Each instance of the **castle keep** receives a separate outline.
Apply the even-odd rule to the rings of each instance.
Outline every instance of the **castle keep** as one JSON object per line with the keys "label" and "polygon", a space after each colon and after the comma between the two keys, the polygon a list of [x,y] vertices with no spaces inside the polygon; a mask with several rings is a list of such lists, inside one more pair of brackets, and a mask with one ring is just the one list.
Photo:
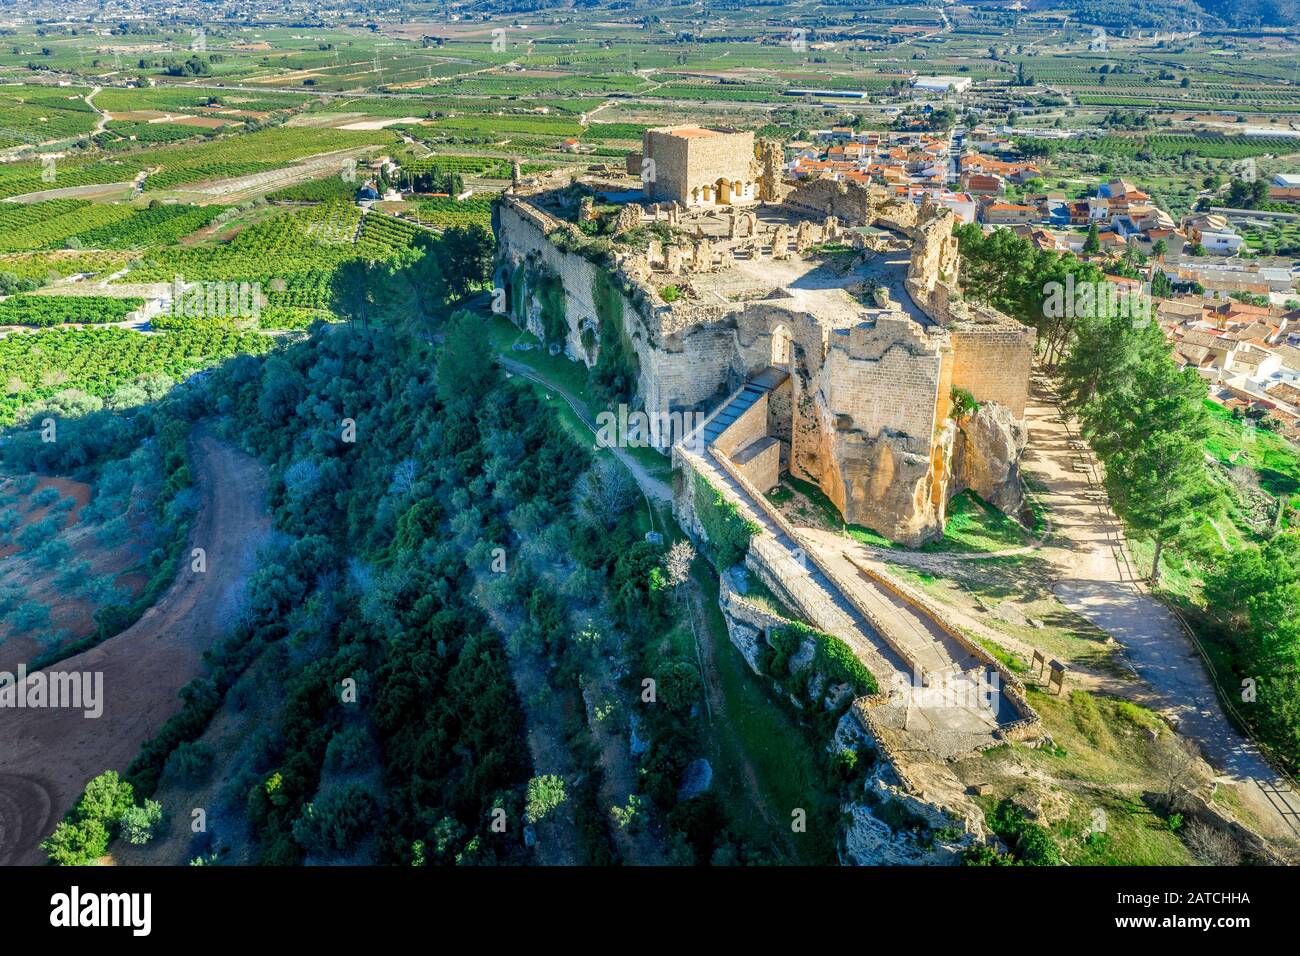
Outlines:
{"label": "castle keep", "polygon": [[650,199],[674,201],[688,208],[738,205],[756,202],[759,198],[760,167],[756,159],[753,133],[719,128],[672,127],[644,131],[642,153],[629,156],[629,171],[643,179]]}
{"label": "castle keep", "polygon": [[[533,179],[510,190],[498,207],[495,224],[499,239],[497,282],[506,290],[512,319],[609,380],[626,379],[630,402],[663,417],[729,408],[725,455],[760,489],[773,488],[783,471],[819,486],[849,521],[913,546],[941,535],[949,497],[967,487],[1010,514],[1022,508],[1018,461],[1026,439],[1022,423],[1034,346],[1034,332],[996,311],[966,303],[958,285],[959,262],[951,211],[894,199],[875,187],[821,180],[794,186],[779,181],[779,147],[731,131],[676,128],[645,132],[644,157],[630,156],[627,171],[604,168],[573,184],[566,175]],[[643,185],[627,176],[653,158],[654,178]],[[952,398],[968,392],[980,406],[954,408]]]}

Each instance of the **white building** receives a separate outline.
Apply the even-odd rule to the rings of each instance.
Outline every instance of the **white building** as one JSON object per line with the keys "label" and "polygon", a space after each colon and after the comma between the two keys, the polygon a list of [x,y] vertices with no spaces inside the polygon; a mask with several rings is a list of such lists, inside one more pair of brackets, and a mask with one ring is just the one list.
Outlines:
{"label": "white building", "polygon": [[913,83],[913,88],[918,91],[930,93],[951,93],[960,94],[971,88],[972,80],[968,77],[944,76],[926,76],[916,78]]}
{"label": "white building", "polygon": [[935,198],[938,205],[952,209],[958,220],[963,223],[972,223],[976,221],[977,205],[972,197],[964,193],[955,193],[945,190]]}
{"label": "white building", "polygon": [[1208,254],[1222,254],[1231,256],[1236,253],[1244,242],[1243,237],[1236,233],[1225,217],[1215,214],[1201,213],[1185,217],[1183,221],[1184,230],[1193,244],[1200,242]]}

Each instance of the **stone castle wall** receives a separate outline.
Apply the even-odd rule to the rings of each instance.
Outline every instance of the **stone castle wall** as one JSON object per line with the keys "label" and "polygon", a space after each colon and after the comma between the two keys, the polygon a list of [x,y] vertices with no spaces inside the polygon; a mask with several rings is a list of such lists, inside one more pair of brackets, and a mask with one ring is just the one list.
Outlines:
{"label": "stone castle wall", "polygon": [[[581,331],[585,324],[597,322],[597,310],[593,294],[596,266],[584,258],[563,252],[547,239],[547,234],[556,227],[552,221],[525,204],[504,202],[498,208],[499,221],[498,282],[510,282],[514,267],[521,262],[543,267],[558,276],[563,283],[566,300],[567,336],[563,344],[565,353],[571,359],[593,365],[598,357],[594,350],[589,355],[581,340]],[[526,311],[526,324],[529,331],[541,338],[544,330],[536,303],[529,302]],[[520,293],[518,289],[511,288],[512,297]],[[530,298],[536,290],[527,290]],[[624,301],[625,308],[630,307],[630,301]]]}
{"label": "stone castle wall", "polygon": [[1029,379],[1034,357],[1036,336],[1034,330],[1018,324],[1004,325],[986,325],[975,323],[960,323],[950,326],[954,355],[951,385],[970,391],[979,402],[995,402],[1006,407],[1016,419],[1023,419],[1028,398]]}
{"label": "stone castle wall", "polygon": [[703,410],[740,384],[741,373],[735,369],[736,346],[734,329],[714,326],[697,329],[658,345],[647,336],[636,344],[640,364],[640,390],[648,408],[663,410]]}
{"label": "stone castle wall", "polygon": [[822,386],[830,412],[838,418],[845,415],[850,420],[838,422],[841,429],[853,428],[874,439],[883,428],[907,436],[911,449],[922,454],[928,453],[935,425],[935,413],[938,400],[943,344],[938,336],[927,336],[912,319],[901,315],[896,319],[881,318],[872,326],[858,326],[831,334]]}
{"label": "stone castle wall", "polygon": [[[722,386],[739,375],[732,370],[736,355],[735,330],[720,326],[694,327],[661,345],[657,311],[647,316],[630,295],[620,294],[624,328],[639,362],[638,392],[642,406],[649,412],[670,412],[696,409],[721,396]],[[587,327],[598,331],[598,315],[593,293],[598,274],[609,271],[577,254],[561,250],[547,238],[548,233],[563,226],[524,203],[507,199],[499,205],[499,238],[497,282],[508,282],[517,263],[540,263],[560,278],[564,287],[567,330],[564,351],[567,356],[590,367],[599,360],[598,347],[584,345],[582,332]],[[544,330],[536,307],[528,308],[527,329],[541,338]],[[613,281],[619,284],[623,279],[615,274]]]}
{"label": "stone castle wall", "polygon": [[817,179],[799,183],[784,197],[784,204],[795,212],[819,219],[832,215],[847,226],[861,226],[871,224],[873,217],[873,194],[871,190],[855,183],[825,179]]}
{"label": "stone castle wall", "polygon": [[909,235],[918,224],[918,208],[912,201],[895,197],[884,186],[866,185],[851,181],[818,178],[797,183],[784,197],[783,204],[793,212],[819,220],[831,215],[846,226],[861,226],[878,225]]}

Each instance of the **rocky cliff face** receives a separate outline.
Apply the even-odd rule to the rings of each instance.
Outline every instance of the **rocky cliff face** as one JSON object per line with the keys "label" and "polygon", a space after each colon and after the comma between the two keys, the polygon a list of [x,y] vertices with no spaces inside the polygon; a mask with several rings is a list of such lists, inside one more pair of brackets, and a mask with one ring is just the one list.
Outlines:
{"label": "rocky cliff face", "polygon": [[1007,408],[994,402],[985,402],[972,414],[960,419],[953,451],[951,492],[955,494],[967,488],[1008,515],[1019,516],[1025,504],[1019,463],[1029,435],[1024,423],[1015,419]]}
{"label": "rocky cliff face", "polygon": [[[856,431],[838,431],[827,449],[836,480],[829,495],[850,523],[872,528],[894,541],[915,547],[939,537],[943,527],[946,484],[942,469],[935,468],[930,457],[911,451],[906,437],[883,430],[873,438]],[[936,436],[935,454],[943,461],[952,439],[951,429],[946,429]]]}
{"label": "rocky cliff face", "polygon": [[[971,801],[945,762],[924,753],[898,752],[886,755],[890,748],[865,730],[852,709],[840,721],[830,748],[833,753],[846,748],[862,753],[876,752],[876,763],[862,783],[859,795],[842,805],[846,818],[840,852],[841,861],[846,865],[865,866],[896,865],[958,865],[963,850],[990,842],[979,807]],[[900,778],[897,762],[905,766],[911,786]]]}

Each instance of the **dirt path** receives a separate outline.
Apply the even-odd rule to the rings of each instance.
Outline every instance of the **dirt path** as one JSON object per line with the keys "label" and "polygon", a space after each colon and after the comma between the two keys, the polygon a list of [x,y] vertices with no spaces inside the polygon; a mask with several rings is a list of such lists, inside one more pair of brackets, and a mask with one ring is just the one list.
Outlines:
{"label": "dirt path", "polygon": [[[497,356],[497,362],[508,371],[541,384],[560,395],[595,436],[599,434],[584,404],[564,388],[547,379],[526,365],[503,356]],[[672,491],[667,483],[653,476],[624,448],[616,446],[609,448],[632,474],[647,500],[672,501]]]}
{"label": "dirt path", "polygon": [[1128,549],[1121,524],[1110,508],[1096,460],[1083,444],[1076,423],[1063,421],[1060,409],[1049,393],[1037,388],[1025,412],[1031,438],[1023,469],[1044,488],[1039,498],[1054,514],[1055,535],[1041,554],[1053,564],[1057,577],[1053,589],[1060,602],[1118,640],[1135,672],[1157,693],[1164,710],[1177,720],[1179,732],[1196,741],[1207,759],[1228,781],[1235,784],[1267,835],[1286,838],[1300,836],[1300,796],[1269,765],[1254,743],[1228,720],[1201,658],[1169,608],[1146,592]]}
{"label": "dirt path", "polygon": [[253,567],[256,547],[270,529],[264,502],[265,471],[256,460],[223,444],[199,429],[190,440],[200,502],[190,544],[206,549],[207,572],[194,574],[187,559],[170,589],[136,624],[101,645],[52,666],[53,671],[102,673],[103,713],[98,719],[87,719],[81,709],[0,709],[0,864],[40,864],[46,857],[37,844],[77,800],[88,780],[107,769],[124,769],[141,748],[181,706],[177,691],[203,670],[202,653],[227,633],[235,618],[244,580]]}
{"label": "dirt path", "polygon": [[97,85],[84,97],[84,101],[98,116],[97,124],[91,135],[92,137],[104,132],[106,125],[111,120],[111,115],[105,111],[98,108],[93,101],[95,96],[102,91],[102,87]]}

